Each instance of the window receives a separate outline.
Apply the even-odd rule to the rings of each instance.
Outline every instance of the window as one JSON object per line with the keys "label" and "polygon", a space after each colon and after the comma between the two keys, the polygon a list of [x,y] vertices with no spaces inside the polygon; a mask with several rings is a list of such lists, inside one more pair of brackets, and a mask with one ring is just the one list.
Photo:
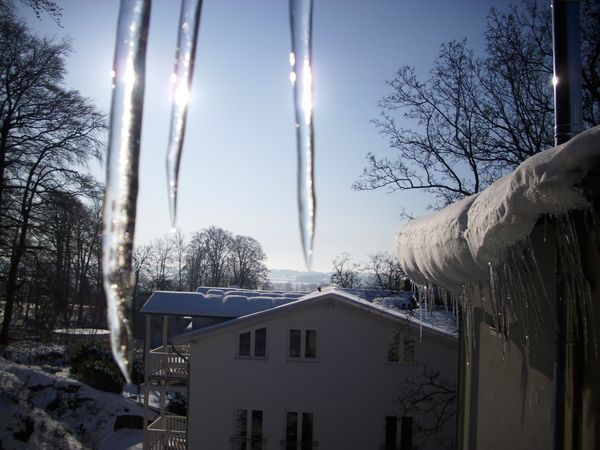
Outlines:
{"label": "window", "polygon": [[398,448],[398,417],[394,416],[386,416],[385,421],[385,439],[383,448],[386,450],[412,450],[412,438],[413,418],[405,416],[401,417],[400,441],[400,445]]}
{"label": "window", "polygon": [[316,359],[317,355],[317,330],[312,330],[290,329],[289,338],[289,358],[298,359]]}
{"label": "window", "polygon": [[411,335],[407,335],[403,337],[403,364],[416,364],[416,342],[415,338]]}
{"label": "window", "polygon": [[396,330],[389,335],[387,357],[388,362],[399,362],[412,365],[417,363],[417,342],[415,337],[410,333],[400,333]]}
{"label": "window", "polygon": [[385,437],[384,450],[396,450],[397,440],[397,416],[386,416],[385,421]]}
{"label": "window", "polygon": [[257,410],[237,409],[235,413],[234,435],[231,439],[233,450],[262,450],[263,446],[266,442],[263,438],[262,432],[263,414],[263,410]]}
{"label": "window", "polygon": [[412,438],[413,418],[404,416],[401,420],[401,443],[400,450],[412,450]]}
{"label": "window", "polygon": [[264,327],[251,331],[249,331],[238,334],[237,356],[243,357],[266,358],[267,329]]}
{"label": "window", "polygon": [[289,411],[286,414],[286,420],[285,439],[282,444],[285,450],[314,450],[312,449],[318,445],[313,440],[313,414],[306,412],[301,413]]}

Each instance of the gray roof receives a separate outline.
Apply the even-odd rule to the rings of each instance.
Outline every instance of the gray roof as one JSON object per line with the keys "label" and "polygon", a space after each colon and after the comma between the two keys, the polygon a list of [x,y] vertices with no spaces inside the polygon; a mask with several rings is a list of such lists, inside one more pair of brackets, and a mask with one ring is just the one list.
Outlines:
{"label": "gray roof", "polygon": [[424,314],[422,310],[416,311],[404,311],[388,306],[381,302],[370,302],[343,290],[333,287],[326,287],[306,295],[294,301],[283,303],[275,307],[245,315],[241,315],[234,319],[211,326],[197,329],[172,338],[172,342],[178,344],[195,341],[204,336],[220,333],[228,329],[262,322],[282,314],[289,314],[310,306],[326,298],[340,301],[344,303],[376,314],[381,317],[396,321],[407,321],[413,325],[440,335],[455,339],[457,335],[456,322],[450,313],[439,312],[428,312]]}
{"label": "gray roof", "polygon": [[303,294],[297,293],[285,293],[224,288],[204,288],[206,293],[194,292],[162,291],[155,291],[141,308],[141,312],[149,314],[219,317],[234,318],[272,308],[298,299]]}

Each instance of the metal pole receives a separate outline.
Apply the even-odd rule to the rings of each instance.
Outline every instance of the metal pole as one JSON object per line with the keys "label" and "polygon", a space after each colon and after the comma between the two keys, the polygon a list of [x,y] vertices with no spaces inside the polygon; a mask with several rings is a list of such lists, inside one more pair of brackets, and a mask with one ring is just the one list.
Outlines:
{"label": "metal pole", "polygon": [[581,67],[580,28],[579,20],[580,14],[580,0],[552,0],[553,33],[554,73],[553,83],[554,87],[555,137],[556,146],[565,142],[582,131]]}
{"label": "metal pole", "polygon": [[[553,83],[554,87],[555,145],[561,145],[582,131],[580,25],[579,21],[580,9],[580,0],[552,0],[554,72]],[[574,305],[566,300],[561,263],[557,256],[556,273],[556,300],[557,338],[555,376],[555,411],[554,450],[570,450],[578,448],[578,433],[581,409],[578,400],[580,396],[580,385],[577,381],[580,372],[580,360],[577,354],[577,338],[575,326],[575,314]]]}

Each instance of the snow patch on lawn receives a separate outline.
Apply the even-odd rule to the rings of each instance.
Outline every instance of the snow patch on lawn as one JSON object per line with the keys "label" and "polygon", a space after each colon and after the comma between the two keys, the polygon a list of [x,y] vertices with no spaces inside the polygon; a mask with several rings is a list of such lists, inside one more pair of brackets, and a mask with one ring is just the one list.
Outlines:
{"label": "snow patch on lawn", "polygon": [[124,398],[120,395],[97,390],[75,380],[43,372],[39,369],[31,368],[0,358],[0,416],[4,425],[0,431],[0,448],[21,449],[75,449],[94,448],[115,450],[126,449],[140,443],[142,439],[142,430],[123,429],[115,430],[117,416],[143,416],[143,407]]}

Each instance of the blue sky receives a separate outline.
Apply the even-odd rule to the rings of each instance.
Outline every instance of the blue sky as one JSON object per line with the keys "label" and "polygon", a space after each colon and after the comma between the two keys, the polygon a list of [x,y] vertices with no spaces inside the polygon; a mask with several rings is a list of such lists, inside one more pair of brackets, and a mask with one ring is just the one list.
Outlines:
{"label": "blue sky", "polygon": [[[290,35],[287,0],[204,0],[194,80],[180,179],[178,227],[188,235],[212,224],[259,240],[263,244],[270,268],[304,269],[296,207],[295,144],[291,86],[289,80]],[[418,215],[424,214],[431,197],[417,193],[354,192],[350,186],[363,170],[366,152],[389,155],[386,143],[369,121],[378,115],[376,103],[388,90],[385,84],[402,64],[414,65],[424,75],[429,70],[442,42],[466,37],[472,46],[481,50],[486,15],[491,5],[503,9],[509,2],[500,0],[314,0],[313,28],[314,104],[317,206],[317,219],[313,270],[328,271],[335,256],[348,251],[357,262],[378,251],[393,251],[393,235],[400,222],[401,206]],[[148,48],[145,107],[142,142],[136,242],[144,243],[169,232],[165,163],[170,111],[170,88],[180,3],[174,0],[154,0]],[[95,100],[99,108],[108,113],[110,106],[110,77],[118,12],[118,0],[63,0],[62,30],[50,18],[35,19],[29,11],[22,11],[31,27],[39,34],[72,37],[73,52],[68,62],[68,85]],[[97,168],[98,177],[104,180],[104,172]]]}

